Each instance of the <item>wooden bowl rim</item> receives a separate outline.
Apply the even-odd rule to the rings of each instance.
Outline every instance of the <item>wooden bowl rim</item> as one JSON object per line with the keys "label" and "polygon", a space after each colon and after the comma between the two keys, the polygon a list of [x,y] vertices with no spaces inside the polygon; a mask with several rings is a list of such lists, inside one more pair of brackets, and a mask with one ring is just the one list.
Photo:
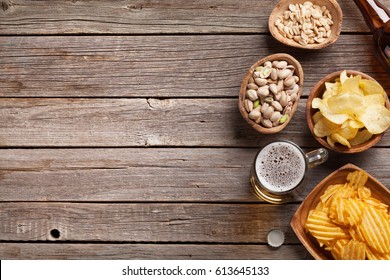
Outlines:
{"label": "wooden bowl rim", "polygon": [[[362,152],[367,150],[377,144],[381,139],[385,133],[373,135],[371,139],[364,143],[349,148],[336,143],[335,147],[330,146],[326,140],[325,137],[321,138],[317,137],[314,133],[314,123],[312,117],[318,110],[311,107],[312,100],[316,97],[321,97],[323,93],[316,95],[320,90],[323,91],[325,86],[325,82],[333,81],[340,76],[343,71],[346,71],[348,75],[361,75],[363,78],[371,80],[376,81],[376,80],[367,74],[359,71],[353,70],[340,70],[329,74],[324,77],[315,84],[308,97],[306,104],[306,118],[308,126],[313,136],[320,144],[328,149],[336,152],[349,154]],[[385,106],[390,110],[390,102],[386,92],[385,93]]]}
{"label": "wooden bowl rim", "polygon": [[[327,0],[321,5],[325,5],[331,13],[333,19],[338,17],[340,19],[336,22],[334,22],[335,27],[333,29],[337,32],[332,32],[330,37],[322,43],[318,44],[309,44],[304,46],[294,41],[294,40],[283,37],[275,26],[274,23],[282,7],[286,5],[291,4],[291,1],[285,0],[280,0],[276,5],[272,11],[269,17],[268,24],[269,30],[272,36],[278,41],[286,45],[297,48],[306,49],[314,49],[312,50],[322,49],[334,43],[340,37],[342,26],[343,18],[343,14],[342,10],[340,6],[336,0]],[[306,0],[297,0],[293,3],[302,3],[306,2]],[[317,0],[310,1],[314,4],[316,4]],[[328,2],[330,6],[326,5]],[[331,7],[334,9],[329,9]]]}
{"label": "wooden bowl rim", "polygon": [[[251,66],[246,72],[240,88],[238,104],[239,110],[244,119],[248,122],[247,123],[257,131],[263,134],[273,134],[279,132],[285,128],[291,120],[296,112],[297,108],[302,92],[304,78],[304,74],[303,69],[299,61],[292,56],[286,53],[276,53],[267,56],[260,59]],[[269,128],[264,127],[259,124],[257,124],[249,118],[248,113],[245,109],[244,104],[246,89],[249,79],[257,66],[263,65],[267,61],[274,61],[277,60],[284,60],[295,67],[295,72],[293,73],[300,78],[298,82],[299,88],[296,101],[294,103],[288,119],[282,124],[275,127]]]}
{"label": "wooden bowl rim", "polygon": [[[331,173],[315,186],[300,205],[294,214],[290,222],[291,227],[300,241],[313,257],[318,260],[324,260],[329,259],[326,254],[324,249],[320,247],[316,240],[304,230],[304,224],[307,219],[308,212],[316,206],[321,196],[329,185],[333,184],[331,179],[337,179],[337,175],[340,173],[357,171],[362,169],[350,163],[348,163]],[[373,176],[366,172],[368,175],[368,184],[372,192],[372,197],[379,199],[383,202],[389,204],[390,198],[390,190],[386,187]],[[307,210],[307,213],[303,212]]]}

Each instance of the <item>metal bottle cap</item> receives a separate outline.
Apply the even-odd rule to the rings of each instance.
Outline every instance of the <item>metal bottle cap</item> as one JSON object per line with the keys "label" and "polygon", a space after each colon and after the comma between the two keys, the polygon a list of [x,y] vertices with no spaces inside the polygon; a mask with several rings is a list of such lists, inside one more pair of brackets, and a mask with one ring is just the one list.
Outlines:
{"label": "metal bottle cap", "polygon": [[284,242],[285,238],[284,234],[281,230],[275,229],[273,229],[268,233],[267,238],[268,245],[269,245],[274,248],[277,248],[281,246]]}

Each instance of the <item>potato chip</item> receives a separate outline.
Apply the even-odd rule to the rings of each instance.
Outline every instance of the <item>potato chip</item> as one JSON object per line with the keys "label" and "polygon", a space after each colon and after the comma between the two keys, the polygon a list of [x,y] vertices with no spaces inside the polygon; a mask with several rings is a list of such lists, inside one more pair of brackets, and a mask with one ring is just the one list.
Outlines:
{"label": "potato chip", "polygon": [[368,141],[373,135],[365,128],[363,129],[358,131],[353,139],[350,139],[349,142],[352,145],[350,146],[354,146],[359,145]]}
{"label": "potato chip", "polygon": [[370,94],[372,95],[368,95],[364,96],[364,103],[365,107],[376,104],[381,105],[383,106],[385,103],[385,98],[383,94]]}
{"label": "potato chip", "polygon": [[356,133],[357,134],[359,129],[354,127],[350,126],[349,122],[345,122],[343,126],[342,124],[342,129],[341,129],[338,131],[337,132],[339,135],[348,140],[351,140],[356,137]]}
{"label": "potato chip", "polygon": [[366,246],[366,255],[369,260],[390,260],[390,253],[384,253],[386,254],[380,253],[378,252],[368,246]]}
{"label": "potato chip", "polygon": [[349,147],[359,145],[364,143],[371,139],[372,135],[382,133],[390,127],[390,110],[385,107],[386,93],[383,88],[378,82],[362,78],[360,75],[354,76],[348,76],[345,70],[335,82],[325,82],[325,91],[321,98],[314,98],[312,102],[312,108],[320,110],[313,116],[314,126],[313,131],[315,136],[322,138],[325,137],[330,146],[335,147],[336,143]]}
{"label": "potato chip", "polygon": [[383,106],[381,105],[375,104],[367,107],[364,113],[360,115],[359,119],[360,119],[370,133],[375,134],[379,134],[385,131],[389,128],[390,124],[390,110]]}
{"label": "potato chip", "polygon": [[368,174],[366,172],[358,170],[350,173],[347,176],[348,186],[352,187],[352,188],[356,189],[360,187],[364,187],[364,186],[367,182],[368,178]]}
{"label": "potato chip", "polygon": [[355,240],[352,239],[344,246],[341,249],[340,255],[342,260],[364,260],[366,256],[366,244],[362,242]]}
{"label": "potato chip", "polygon": [[328,186],[314,210],[310,211],[304,228],[316,239],[321,247],[330,252],[335,259],[379,259],[381,260],[390,259],[390,215],[388,211],[389,206],[383,203],[379,200],[371,196],[371,190],[365,186],[368,179],[368,174],[361,170],[348,173],[344,184],[336,184]]}
{"label": "potato chip", "polygon": [[363,235],[368,245],[380,253],[390,253],[390,223],[388,215],[384,211],[377,209],[373,207],[366,207],[363,212],[362,217],[362,221],[360,227]]}
{"label": "potato chip", "polygon": [[341,260],[341,251],[344,246],[351,240],[349,239],[338,239],[335,243],[333,247],[331,249],[331,253],[335,260]]}
{"label": "potato chip", "polygon": [[333,123],[326,118],[321,118],[314,126],[314,134],[318,137],[324,137],[332,134],[340,129],[340,125]]}
{"label": "potato chip", "polygon": [[344,238],[348,238],[349,234],[340,227],[334,223],[332,221],[325,212],[317,210],[311,210],[305,225],[305,227],[311,235],[315,237],[321,246],[330,246],[337,239]]}
{"label": "potato chip", "polygon": [[335,143],[336,142],[337,142],[343,145],[349,147],[347,148],[351,148],[351,145],[348,140],[339,134],[337,133],[333,133],[332,132],[331,137]]}
{"label": "potato chip", "polygon": [[366,79],[362,79],[359,85],[362,90],[363,90],[365,95],[373,95],[378,94],[383,95],[385,94],[384,90],[380,84],[378,82]]}
{"label": "potato chip", "polygon": [[357,93],[351,92],[346,92],[340,94],[336,96],[329,97],[327,100],[327,104],[329,109],[335,114],[336,114],[359,115],[365,109],[364,102],[365,100],[363,96]]}

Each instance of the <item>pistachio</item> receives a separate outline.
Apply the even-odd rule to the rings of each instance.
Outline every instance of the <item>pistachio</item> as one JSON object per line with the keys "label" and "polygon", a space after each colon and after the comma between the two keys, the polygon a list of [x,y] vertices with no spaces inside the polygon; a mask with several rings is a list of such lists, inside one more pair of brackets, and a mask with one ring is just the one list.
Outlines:
{"label": "pistachio", "polygon": [[260,113],[260,115],[255,121],[256,124],[259,124],[260,123],[262,119],[262,115]]}
{"label": "pistachio", "polygon": [[278,61],[278,63],[274,66],[277,68],[282,69],[286,68],[288,64],[287,61]]}
{"label": "pistachio", "polygon": [[274,94],[274,100],[279,101],[281,97],[281,92],[277,92],[279,93]]}
{"label": "pistachio", "polygon": [[272,122],[275,122],[279,121],[282,116],[280,112],[278,111],[274,111],[276,112],[273,112],[270,118],[271,123]]}
{"label": "pistachio", "polygon": [[278,86],[275,84],[270,84],[269,89],[273,94],[276,94],[278,91]]}
{"label": "pistachio", "polygon": [[270,66],[266,66],[265,68],[264,66],[260,73],[260,77],[263,78],[268,78],[271,72],[271,68]]}
{"label": "pistachio", "polygon": [[284,107],[286,106],[288,101],[287,100],[287,95],[285,91],[282,91],[281,93],[281,97],[279,101],[281,106]]}
{"label": "pistachio", "polygon": [[283,109],[283,108],[279,102],[277,101],[273,101],[271,104],[273,108],[277,111],[282,111]]}
{"label": "pistachio", "polygon": [[283,70],[278,70],[277,73],[279,79],[284,79],[288,77],[292,74],[292,71],[289,69],[281,69]]}
{"label": "pistachio", "polygon": [[250,100],[249,99],[245,99],[244,104],[245,109],[248,113],[252,111],[253,109],[253,102]]}
{"label": "pistachio", "polygon": [[257,84],[253,83],[248,83],[247,87],[248,89],[252,89],[257,90],[259,88]]}
{"label": "pistachio", "polygon": [[268,119],[264,119],[264,117],[261,121],[261,124],[266,127],[268,128],[272,128],[273,126],[272,122]]}
{"label": "pistachio", "polygon": [[284,85],[288,88],[292,87],[296,83],[294,77],[291,76],[291,77],[286,78],[284,81]]}
{"label": "pistachio", "polygon": [[259,111],[253,110],[249,113],[248,117],[253,120],[255,120],[261,116],[261,113]]}
{"label": "pistachio", "polygon": [[272,80],[277,80],[278,78],[277,74],[277,70],[274,68],[272,68],[270,76]]}
{"label": "pistachio", "polygon": [[259,78],[255,78],[254,81],[258,86],[263,86],[267,84],[267,79]]}
{"label": "pistachio", "polygon": [[289,115],[287,114],[285,114],[280,118],[279,123],[281,124],[285,123],[288,119]]}
{"label": "pistachio", "polygon": [[295,102],[297,98],[297,94],[293,93],[295,94],[291,94],[290,98],[290,102]]}
{"label": "pistachio", "polygon": [[257,108],[259,105],[260,101],[259,100],[255,100],[257,101],[253,102],[253,108]]}
{"label": "pistachio", "polygon": [[261,87],[257,90],[257,95],[260,97],[267,97],[269,94],[269,86],[267,85],[265,85]]}
{"label": "pistachio", "polygon": [[267,119],[269,119],[274,111],[274,107],[270,106],[265,110],[264,114],[263,112],[263,117]]}
{"label": "pistachio", "polygon": [[274,100],[272,96],[267,96],[269,97],[266,97],[264,101],[267,103],[272,103]]}
{"label": "pistachio", "polygon": [[257,93],[255,90],[251,89],[248,89],[250,90],[247,90],[246,95],[251,101],[255,101],[257,98],[258,100]]}
{"label": "pistachio", "polygon": [[264,114],[264,113],[269,106],[269,103],[264,103],[261,107],[260,112]]}

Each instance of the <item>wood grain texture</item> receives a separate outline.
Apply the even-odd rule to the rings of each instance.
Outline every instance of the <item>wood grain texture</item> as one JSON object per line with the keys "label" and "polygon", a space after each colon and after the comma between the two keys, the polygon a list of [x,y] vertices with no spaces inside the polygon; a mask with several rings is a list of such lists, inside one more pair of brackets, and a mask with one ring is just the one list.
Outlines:
{"label": "wood grain texture", "polygon": [[[95,203],[0,203],[0,241],[44,241],[53,240],[78,242],[82,241],[105,242],[167,242],[180,243],[187,242],[230,243],[266,243],[267,232],[273,228],[279,228],[285,232],[285,244],[300,244],[289,225],[290,220],[298,205],[293,204],[280,206],[260,204],[236,204],[146,203],[133,204],[129,203],[118,204],[110,203],[103,204]],[[50,233],[56,229],[59,233],[57,238]]]}
{"label": "wood grain texture", "polygon": [[231,244],[227,245],[203,244],[109,244],[87,244],[41,243],[37,244],[31,243],[0,243],[0,257],[2,260],[13,259],[46,259],[65,260],[78,259],[91,260],[106,259],[129,260],[133,259],[142,260],[160,259],[169,260],[214,260],[218,259],[251,260],[258,260],[281,259],[285,260],[302,259],[311,259],[304,247],[300,245],[284,245],[277,250],[275,250],[266,245],[237,245]]}
{"label": "wood grain texture", "polygon": [[[3,98],[0,103],[0,115],[2,119],[0,126],[0,147],[112,147],[135,146],[143,147],[160,146],[175,146],[256,147],[269,141],[284,138],[290,139],[300,145],[309,147],[318,146],[308,129],[305,117],[305,100],[301,99],[294,117],[289,124],[281,133],[270,135],[263,135],[258,133],[245,122],[238,110],[238,99],[102,99],[22,98]],[[390,140],[389,136],[385,134],[378,146],[389,146]]]}
{"label": "wood grain texture", "polygon": [[[25,201],[113,202],[168,202],[253,203],[259,202],[249,183],[249,172],[258,148],[147,148],[143,149],[135,148],[119,149],[2,149],[0,155],[0,202]],[[319,167],[310,169],[307,175],[307,187],[303,197],[324,178],[336,169],[348,163],[352,163],[365,170],[386,186],[390,187],[390,176],[387,163],[390,156],[390,149],[374,148],[361,154],[351,155],[339,155],[332,153],[328,162]]]}
{"label": "wood grain texture", "polygon": [[344,69],[361,71],[377,79],[390,95],[390,79],[374,57],[371,35],[344,35],[333,45],[319,51],[308,51],[296,49],[287,49],[268,35],[207,35],[197,36],[188,35],[184,36],[60,36],[44,36],[0,37],[0,96],[7,97],[220,97],[238,97],[241,83],[247,69],[259,59],[273,53],[286,52],[298,59],[302,65],[305,76],[302,96],[307,96],[314,84],[329,73]]}
{"label": "wood grain texture", "polygon": [[[268,17],[278,0],[266,0],[262,1],[248,0],[237,1],[233,0],[199,0],[195,1],[177,0],[156,1],[140,0],[127,1],[123,0],[102,2],[98,0],[60,0],[56,1],[2,0],[0,7],[0,34],[55,34],[59,33],[80,34],[91,33],[95,34],[104,33],[139,34],[166,33],[193,33],[238,32],[243,33],[268,32]],[[350,32],[357,32],[368,31],[357,8],[351,1],[344,0],[339,2],[344,14],[344,20],[343,31]],[[390,6],[390,0],[381,0],[385,6]]]}

